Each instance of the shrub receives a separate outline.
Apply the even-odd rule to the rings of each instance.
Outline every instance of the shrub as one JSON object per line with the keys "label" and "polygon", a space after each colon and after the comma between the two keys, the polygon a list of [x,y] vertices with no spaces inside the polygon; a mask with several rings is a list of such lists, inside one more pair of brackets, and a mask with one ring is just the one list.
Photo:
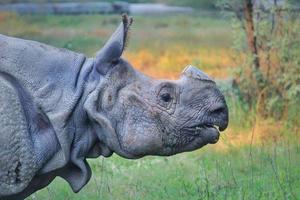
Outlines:
{"label": "shrub", "polygon": [[235,1],[221,0],[218,4],[232,19],[233,30],[236,37],[233,48],[238,51],[248,55],[240,64],[240,68],[236,73],[236,79],[244,100],[253,109],[257,109],[258,113],[263,117],[271,117],[275,119],[289,119],[289,121],[299,121],[299,117],[294,114],[298,107],[295,102],[300,102],[300,28],[299,9],[285,1],[281,1],[273,0],[273,2],[262,0],[260,5],[254,4],[251,0]]}

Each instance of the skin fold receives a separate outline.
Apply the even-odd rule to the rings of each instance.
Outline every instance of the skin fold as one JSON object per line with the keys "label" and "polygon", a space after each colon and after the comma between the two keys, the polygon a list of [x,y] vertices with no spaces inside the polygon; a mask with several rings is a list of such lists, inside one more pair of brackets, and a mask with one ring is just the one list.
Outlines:
{"label": "skin fold", "polygon": [[195,67],[191,66],[186,67],[178,80],[160,80],[149,77],[136,70],[125,60],[121,57],[127,42],[127,35],[133,19],[123,14],[122,22],[104,46],[97,54],[95,58],[87,58],[82,54],[77,53],[64,49],[60,49],[36,42],[0,35],[0,126],[3,127],[0,131],[0,199],[23,199],[38,190],[48,185],[56,176],[60,176],[68,182],[74,192],[78,192],[89,180],[91,176],[91,170],[85,158],[108,157],[115,153],[125,158],[136,159],[148,155],[168,156],[183,152],[196,150],[208,144],[217,143],[221,131],[225,130],[228,124],[228,110],[224,97],[210,77]]}

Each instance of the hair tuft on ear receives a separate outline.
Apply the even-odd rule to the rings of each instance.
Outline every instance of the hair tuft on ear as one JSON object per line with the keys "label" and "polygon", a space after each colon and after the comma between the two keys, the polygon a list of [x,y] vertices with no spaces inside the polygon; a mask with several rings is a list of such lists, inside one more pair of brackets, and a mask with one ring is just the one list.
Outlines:
{"label": "hair tuft on ear", "polygon": [[123,51],[126,50],[127,47],[129,42],[130,36],[130,32],[131,26],[133,22],[133,18],[132,17],[128,17],[128,15],[126,14],[122,14],[122,20],[124,27],[124,40],[123,38],[124,42]]}

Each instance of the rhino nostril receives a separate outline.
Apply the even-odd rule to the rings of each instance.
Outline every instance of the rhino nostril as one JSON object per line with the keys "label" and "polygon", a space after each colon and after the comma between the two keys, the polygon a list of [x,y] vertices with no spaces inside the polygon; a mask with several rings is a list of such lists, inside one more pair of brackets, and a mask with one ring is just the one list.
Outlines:
{"label": "rhino nostril", "polygon": [[213,113],[220,114],[224,112],[224,107],[222,107],[215,109],[213,112]]}
{"label": "rhino nostril", "polygon": [[225,105],[223,104],[216,104],[218,105],[213,105],[210,109],[210,113],[214,115],[216,115],[225,114],[227,111],[227,109]]}
{"label": "rhino nostril", "polygon": [[209,109],[211,119],[215,125],[219,126],[219,130],[222,131],[223,131],[227,128],[228,124],[228,111],[226,103],[218,103],[214,105]]}

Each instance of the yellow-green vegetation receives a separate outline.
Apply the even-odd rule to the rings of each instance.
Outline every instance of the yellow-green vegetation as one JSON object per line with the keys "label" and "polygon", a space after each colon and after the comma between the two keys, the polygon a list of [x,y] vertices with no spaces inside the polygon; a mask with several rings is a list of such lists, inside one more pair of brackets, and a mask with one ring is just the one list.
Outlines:
{"label": "yellow-green vegetation", "polygon": [[[239,98],[231,94],[226,96],[229,105],[230,115],[230,125],[216,145],[209,145],[195,152],[181,154],[171,157],[148,157],[137,160],[126,160],[115,155],[110,158],[100,158],[88,161],[92,165],[93,176],[87,186],[77,194],[73,194],[66,182],[58,178],[48,187],[32,195],[29,199],[87,199],[91,200],[96,199],[200,199],[300,199],[300,163],[299,128],[292,124],[288,124],[283,120],[263,119],[256,115],[256,111],[250,111]],[[216,78],[232,77],[237,70],[240,62],[245,56],[232,50],[233,37],[231,23],[220,15],[200,13],[192,16],[135,16],[130,41],[125,56],[135,67],[147,74],[159,78],[177,78],[186,64],[194,64]],[[120,17],[112,15],[106,16],[95,15],[65,16],[20,16],[13,14],[1,13],[0,18],[0,33],[43,42],[54,46],[66,48],[92,56],[104,43],[120,21]]]}
{"label": "yellow-green vegetation", "polygon": [[[230,67],[234,66],[234,53],[230,49],[232,39],[229,24],[219,16],[214,17],[204,16],[183,16],[161,16],[135,17],[130,37],[130,44],[127,49],[125,57],[135,66],[148,74],[158,77],[176,78],[186,64],[193,64],[199,67],[215,77],[224,77],[228,75]],[[28,39],[33,39],[39,41],[58,47],[66,48],[93,56],[98,49],[102,46],[117,25],[121,21],[119,16],[84,15],[80,16],[42,16],[38,15],[34,16],[19,16],[12,14],[2,14],[0,17],[0,31],[1,33]]]}

